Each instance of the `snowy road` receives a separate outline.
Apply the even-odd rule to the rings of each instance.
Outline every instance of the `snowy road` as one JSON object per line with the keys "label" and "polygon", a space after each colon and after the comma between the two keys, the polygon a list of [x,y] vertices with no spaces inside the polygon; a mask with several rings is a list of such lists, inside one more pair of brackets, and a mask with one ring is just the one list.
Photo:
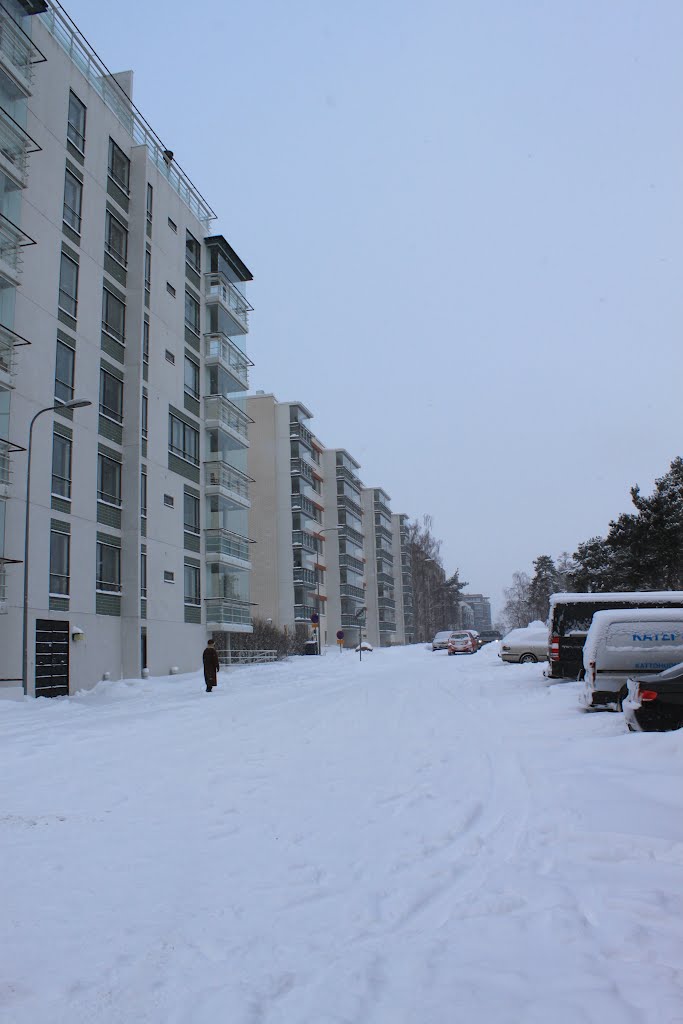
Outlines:
{"label": "snowy road", "polygon": [[103,684],[93,692],[57,701],[0,700],[0,1021],[15,1024],[458,1024],[683,1024],[683,734],[628,735],[620,715],[580,713],[575,684],[547,686],[540,666],[503,666],[490,646],[475,656],[451,658],[416,647],[358,656],[337,654],[233,671],[210,696],[196,677]]}

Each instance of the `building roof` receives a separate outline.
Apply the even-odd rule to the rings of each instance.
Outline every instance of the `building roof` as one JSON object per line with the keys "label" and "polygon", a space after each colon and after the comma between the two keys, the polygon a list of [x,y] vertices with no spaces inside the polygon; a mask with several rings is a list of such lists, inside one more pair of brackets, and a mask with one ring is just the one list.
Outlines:
{"label": "building roof", "polygon": [[249,269],[230,245],[223,235],[212,235],[205,238],[205,242],[207,246],[215,246],[219,249],[226,260],[228,261],[240,280],[245,282],[253,280],[253,275]]}

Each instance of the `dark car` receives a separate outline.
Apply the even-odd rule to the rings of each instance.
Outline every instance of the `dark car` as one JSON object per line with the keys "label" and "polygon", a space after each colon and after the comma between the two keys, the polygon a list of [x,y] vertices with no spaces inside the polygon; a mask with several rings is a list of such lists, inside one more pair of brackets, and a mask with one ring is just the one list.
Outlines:
{"label": "dark car", "polygon": [[502,640],[502,635],[499,631],[491,629],[492,630],[483,630],[479,631],[479,644],[482,646],[488,643]]}
{"label": "dark car", "polygon": [[632,731],[664,731],[675,730],[683,727],[683,662],[657,674],[640,677],[633,677],[628,680],[628,697],[622,702],[627,727]]}

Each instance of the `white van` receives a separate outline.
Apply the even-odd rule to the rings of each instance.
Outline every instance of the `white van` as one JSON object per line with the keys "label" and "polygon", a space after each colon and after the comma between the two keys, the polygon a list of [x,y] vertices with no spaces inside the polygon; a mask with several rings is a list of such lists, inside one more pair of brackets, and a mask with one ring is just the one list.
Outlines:
{"label": "white van", "polygon": [[649,672],[656,673],[683,661],[683,609],[640,608],[596,611],[587,634],[583,654],[585,675],[583,692],[579,701],[587,708],[598,707],[622,710],[622,700],[627,696],[627,679],[636,672],[641,677]]}

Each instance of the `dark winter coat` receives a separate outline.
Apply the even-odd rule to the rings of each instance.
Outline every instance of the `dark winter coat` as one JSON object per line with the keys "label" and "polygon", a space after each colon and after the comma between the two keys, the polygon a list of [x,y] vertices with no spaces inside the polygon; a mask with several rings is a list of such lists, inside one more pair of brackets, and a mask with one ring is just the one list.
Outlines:
{"label": "dark winter coat", "polygon": [[217,685],[217,673],[219,669],[219,660],[217,650],[213,647],[207,646],[203,653],[203,658],[204,678],[207,685]]}

